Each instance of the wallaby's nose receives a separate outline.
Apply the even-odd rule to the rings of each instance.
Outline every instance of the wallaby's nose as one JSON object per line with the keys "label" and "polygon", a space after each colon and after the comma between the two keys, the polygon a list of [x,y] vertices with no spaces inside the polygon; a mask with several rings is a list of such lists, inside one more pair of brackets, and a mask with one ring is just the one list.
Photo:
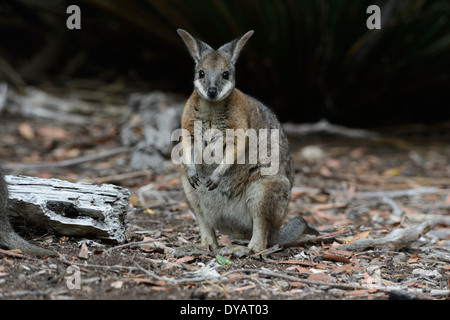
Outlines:
{"label": "wallaby's nose", "polygon": [[217,88],[215,87],[210,87],[208,90],[208,96],[212,98],[216,97],[218,92],[217,93]]}

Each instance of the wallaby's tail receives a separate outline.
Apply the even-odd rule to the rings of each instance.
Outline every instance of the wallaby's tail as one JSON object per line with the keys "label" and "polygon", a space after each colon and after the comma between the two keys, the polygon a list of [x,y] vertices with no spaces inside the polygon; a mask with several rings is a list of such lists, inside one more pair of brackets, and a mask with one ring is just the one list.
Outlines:
{"label": "wallaby's tail", "polygon": [[7,213],[8,192],[6,184],[2,170],[0,169],[0,247],[4,247],[8,249],[19,249],[25,254],[34,256],[39,257],[43,257],[51,255],[55,255],[55,252],[32,245],[15,233],[11,226],[8,218]]}
{"label": "wallaby's tail", "polygon": [[0,236],[0,246],[9,249],[20,249],[24,254],[33,256],[41,258],[46,256],[55,255],[53,251],[39,247],[28,242],[13,231],[8,220],[6,225],[3,220],[1,222],[3,225],[1,229]]}
{"label": "wallaby's tail", "polygon": [[290,242],[298,240],[301,235],[306,234],[318,235],[319,233],[315,229],[310,227],[302,217],[298,216],[289,221],[284,227],[280,229],[275,240],[276,244],[281,244]]}

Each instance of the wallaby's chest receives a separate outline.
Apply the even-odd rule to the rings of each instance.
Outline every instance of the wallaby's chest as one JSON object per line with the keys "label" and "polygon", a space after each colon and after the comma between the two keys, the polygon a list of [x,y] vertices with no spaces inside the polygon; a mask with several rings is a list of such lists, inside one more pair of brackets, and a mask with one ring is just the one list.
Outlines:
{"label": "wallaby's chest", "polygon": [[[193,129],[194,139],[194,143],[198,148],[201,144],[202,153],[208,155],[214,156],[214,153],[219,151],[223,153],[223,147],[226,142],[226,130],[229,129],[226,112],[218,110],[212,110],[210,111],[196,112],[194,119]],[[211,163],[211,161],[203,161],[203,164],[208,164],[213,166],[205,166],[210,169],[215,167],[217,163]]]}
{"label": "wallaby's chest", "polygon": [[194,114],[194,125],[197,124],[197,129],[200,124],[201,126],[202,134],[207,134],[208,131],[215,130],[224,131],[229,128],[228,122],[228,112],[222,109],[218,110],[211,109],[209,110],[197,110]]}

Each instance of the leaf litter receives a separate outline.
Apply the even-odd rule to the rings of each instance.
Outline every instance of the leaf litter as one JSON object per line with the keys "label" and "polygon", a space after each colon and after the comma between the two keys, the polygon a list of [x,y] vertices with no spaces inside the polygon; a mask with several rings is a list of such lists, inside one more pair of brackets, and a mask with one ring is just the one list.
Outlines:
{"label": "leaf litter", "polygon": [[[290,136],[292,153],[296,171],[287,220],[301,214],[309,224],[320,231],[320,236],[302,239],[284,246],[275,246],[260,253],[241,258],[217,256],[207,252],[201,255],[173,258],[170,254],[175,247],[200,242],[198,228],[188,208],[178,179],[177,168],[167,159],[164,170],[129,171],[129,154],[121,152],[104,157],[97,157],[68,166],[49,166],[44,169],[31,166],[13,166],[18,163],[50,163],[97,154],[105,150],[122,147],[117,136],[124,114],[117,114],[118,106],[112,106],[113,112],[101,113],[101,107],[95,117],[104,121],[85,122],[77,118],[77,124],[60,122],[61,112],[57,121],[5,112],[0,119],[2,160],[11,174],[23,174],[71,180],[119,184],[131,191],[127,238],[124,244],[103,243],[96,239],[79,239],[21,228],[18,232],[35,243],[52,247],[60,256],[38,260],[14,251],[0,250],[0,298],[8,299],[389,299],[399,292],[412,299],[449,299],[450,259],[450,153],[447,136],[431,140],[428,135],[414,137],[414,151],[397,141],[411,139],[408,135],[398,136],[394,128],[381,130],[382,141],[350,138],[313,133],[308,141],[314,141],[314,145],[306,144],[305,140]],[[372,245],[402,230],[412,230],[425,223],[424,231],[400,246],[382,244]],[[79,271],[80,289],[69,289],[68,282],[71,278],[70,266]],[[224,245],[247,243],[218,234],[219,244]],[[347,246],[371,240],[373,244],[349,250]],[[321,150],[312,155],[306,148]]]}

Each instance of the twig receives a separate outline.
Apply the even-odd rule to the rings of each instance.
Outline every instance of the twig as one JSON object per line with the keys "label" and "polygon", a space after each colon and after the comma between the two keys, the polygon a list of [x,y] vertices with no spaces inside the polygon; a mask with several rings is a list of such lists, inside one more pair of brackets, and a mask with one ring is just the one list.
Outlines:
{"label": "twig", "polygon": [[[155,242],[159,242],[162,240],[156,239],[150,239],[152,240],[147,240],[143,241],[128,243],[112,247],[104,251],[104,253],[108,253],[113,250],[122,248],[126,247],[141,246],[139,245]],[[171,248],[170,248],[170,249],[174,250]]]}
{"label": "twig", "polygon": [[115,182],[124,180],[129,179],[138,178],[136,177],[146,176],[150,175],[154,173],[154,170],[140,170],[142,171],[137,171],[133,172],[114,175],[96,178],[94,179],[93,183],[102,184],[109,182]]}
{"label": "twig", "polygon": [[389,197],[385,196],[383,196],[381,200],[381,203],[389,205],[392,209],[392,215],[396,217],[400,217],[403,216],[404,212],[397,204],[396,202]]}
{"label": "twig", "polygon": [[0,249],[0,253],[9,256],[19,258],[27,259],[31,259],[32,258],[28,256],[20,253],[8,250]]}
{"label": "twig", "polygon": [[286,248],[293,247],[299,247],[310,244],[311,244],[331,243],[336,242],[340,243],[342,242],[334,237],[316,237],[311,239],[299,240],[280,244],[280,247],[284,249]]}
{"label": "twig", "polygon": [[50,294],[54,291],[54,288],[50,288],[44,291],[40,290],[21,290],[10,292],[1,292],[0,294],[0,298],[16,298],[25,296],[30,295],[37,297],[41,297]]}
{"label": "twig", "polygon": [[229,280],[215,270],[216,268],[221,266],[214,260],[210,260],[212,261],[201,269],[191,272],[186,272],[185,275],[187,274],[188,278],[174,279],[161,277],[150,271],[145,269],[135,262],[135,266],[146,274],[153,278],[175,284],[188,284],[198,282],[210,281],[214,281]]}
{"label": "twig", "polygon": [[121,147],[109,150],[108,150],[92,155],[88,155],[56,162],[48,163],[13,163],[15,164],[9,163],[2,166],[8,169],[29,170],[27,169],[39,170],[43,169],[50,170],[48,169],[67,167],[79,165],[86,162],[99,160],[101,159],[110,157],[122,153],[127,152],[131,149],[127,147]]}
{"label": "twig", "polygon": [[372,198],[381,198],[385,197],[392,198],[406,196],[412,196],[424,194],[434,193],[438,191],[438,188],[434,187],[421,187],[423,188],[412,189],[392,190],[370,191],[361,191],[355,193],[355,198],[365,199]]}
{"label": "twig", "polygon": [[85,268],[100,268],[112,270],[116,269],[120,270],[124,269],[130,271],[138,270],[137,269],[137,268],[132,266],[112,265],[114,266],[86,264],[86,262],[82,262],[68,261],[62,254],[58,254],[62,262],[68,265],[74,265],[79,266]]}
{"label": "twig", "polygon": [[159,276],[152,272],[142,267],[136,262],[135,263],[136,269],[137,269],[143,272],[147,275],[157,280],[161,281],[172,282],[176,281],[176,280],[168,278],[164,278]]}
{"label": "twig", "polygon": [[[332,283],[312,280],[301,278],[289,275],[284,273],[276,272],[266,268],[262,267],[260,270],[256,269],[238,269],[232,270],[223,274],[223,276],[227,276],[234,273],[257,273],[265,276],[279,278],[284,279],[289,281],[298,282],[306,284],[310,286],[314,285],[319,286],[323,286],[329,288],[336,288],[346,290],[373,289],[375,289],[380,292],[389,292],[399,290],[406,291],[411,293],[418,294],[417,289],[412,289],[407,287],[401,286],[390,286],[386,287],[382,286],[367,286],[355,284],[336,283]],[[449,294],[450,290],[431,290],[430,295],[437,296],[444,296]],[[239,280],[243,280],[240,277]]]}
{"label": "twig", "polygon": [[378,139],[381,138],[379,134],[375,132],[361,129],[354,129],[342,126],[329,123],[325,118],[316,123],[309,123],[300,125],[296,124],[288,123],[283,124],[283,127],[287,134],[292,135],[297,135],[302,136],[310,134],[322,133],[326,133],[348,137],[353,138]]}

